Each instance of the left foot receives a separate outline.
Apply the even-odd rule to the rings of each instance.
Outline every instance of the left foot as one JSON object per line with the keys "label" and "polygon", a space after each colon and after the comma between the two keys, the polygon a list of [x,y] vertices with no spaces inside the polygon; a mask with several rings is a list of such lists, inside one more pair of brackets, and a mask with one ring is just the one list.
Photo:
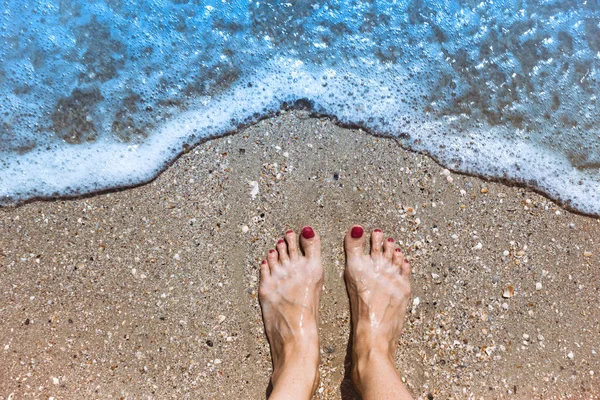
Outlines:
{"label": "left foot", "polygon": [[314,392],[318,383],[319,346],[318,331],[318,312],[324,277],[320,254],[320,239],[311,227],[303,227],[299,243],[305,255],[302,255],[298,247],[296,234],[291,230],[285,233],[285,240],[279,240],[275,250],[269,250],[266,260],[262,262],[260,270],[259,300],[261,305],[266,334],[270,344],[273,366],[272,382],[273,386],[272,399],[280,396],[284,398],[309,398]]}

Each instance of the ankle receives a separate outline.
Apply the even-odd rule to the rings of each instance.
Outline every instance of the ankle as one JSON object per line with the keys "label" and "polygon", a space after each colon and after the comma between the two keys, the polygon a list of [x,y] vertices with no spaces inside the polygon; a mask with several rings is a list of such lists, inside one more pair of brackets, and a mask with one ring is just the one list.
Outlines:
{"label": "ankle", "polygon": [[283,372],[294,369],[295,370],[299,370],[305,375],[314,375],[314,371],[318,371],[318,367],[320,359],[319,349],[319,345],[318,341],[306,340],[300,340],[302,341],[289,342],[285,344],[278,357],[274,359],[274,367],[273,376],[281,375]]}
{"label": "ankle", "polygon": [[362,392],[363,383],[369,380],[369,376],[373,374],[378,374],[378,372],[385,368],[390,368],[395,369],[394,358],[394,352],[390,350],[389,346],[382,344],[370,346],[354,346],[353,353],[351,377],[358,390]]}
{"label": "ankle", "polygon": [[284,393],[291,390],[299,396],[298,398],[309,398],[316,390],[318,386],[320,377],[318,368],[319,362],[319,354],[317,345],[316,350],[304,348],[286,348],[284,352],[284,356],[277,362],[274,368],[271,380],[273,387],[273,393],[278,393],[283,388]]}
{"label": "ankle", "polygon": [[393,361],[395,354],[396,347],[394,343],[389,342],[388,335],[377,332],[369,328],[365,329],[364,325],[359,324],[354,327],[353,344],[353,359],[365,362],[374,359],[380,360],[386,357]]}

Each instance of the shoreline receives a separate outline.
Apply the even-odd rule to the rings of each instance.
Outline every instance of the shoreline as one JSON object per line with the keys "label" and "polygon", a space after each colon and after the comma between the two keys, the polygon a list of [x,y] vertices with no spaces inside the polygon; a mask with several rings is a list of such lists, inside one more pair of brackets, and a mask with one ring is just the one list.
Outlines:
{"label": "shoreline", "polygon": [[[25,396],[159,398],[189,396],[200,398],[230,398],[244,391],[248,398],[264,398],[270,370],[270,359],[257,301],[258,262],[284,231],[311,223],[323,238],[323,258],[326,277],[321,309],[321,381],[317,399],[355,398],[343,376],[349,324],[348,302],[341,276],[344,261],[341,243],[345,230],[354,223],[394,235],[413,263],[413,298],[420,298],[408,315],[396,362],[415,398],[481,398],[556,398],[600,396],[600,333],[599,288],[600,220],[565,211],[554,202],[530,190],[453,173],[440,166],[428,156],[404,150],[394,140],[335,125],[330,119],[310,118],[306,111],[284,111],[231,135],[205,141],[187,151],[150,182],[133,188],[68,200],[40,201],[0,209],[0,317],[5,323],[0,330],[0,349],[6,361],[0,370],[0,399]],[[251,199],[255,181],[260,191]],[[503,297],[510,286],[515,293]]]}
{"label": "shoreline", "polygon": [[196,143],[190,144],[185,141],[174,158],[163,163],[149,179],[142,179],[139,183],[115,185],[104,189],[61,195],[45,195],[28,198],[24,200],[10,200],[6,199],[0,202],[0,210],[4,208],[16,208],[26,204],[38,202],[49,202],[67,200],[79,200],[100,195],[119,192],[125,190],[129,190],[147,185],[155,181],[162,174],[176,163],[182,157],[205,143],[237,135],[265,120],[277,118],[288,113],[304,114],[308,117],[321,120],[326,119],[337,127],[352,130],[357,130],[377,138],[394,141],[404,151],[428,157],[442,168],[447,169],[452,173],[480,179],[485,181],[499,183],[505,186],[521,188],[535,192],[569,212],[591,218],[600,218],[600,214],[584,211],[570,205],[572,201],[554,197],[536,183],[527,182],[523,179],[517,178],[508,178],[490,175],[474,170],[463,171],[448,166],[436,155],[426,150],[415,149],[402,143],[401,138],[402,134],[395,136],[375,131],[361,124],[347,123],[340,121],[336,116],[315,111],[312,101],[305,99],[299,99],[290,104],[283,102],[278,110],[269,112],[263,116],[250,118],[248,122],[243,122],[234,129],[223,133],[209,136],[201,139]]}

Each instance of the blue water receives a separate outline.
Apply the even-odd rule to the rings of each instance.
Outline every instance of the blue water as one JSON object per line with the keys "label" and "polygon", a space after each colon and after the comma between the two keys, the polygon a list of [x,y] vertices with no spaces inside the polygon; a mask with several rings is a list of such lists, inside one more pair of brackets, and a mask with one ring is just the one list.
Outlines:
{"label": "blue water", "polygon": [[362,125],[377,133],[395,136],[409,149],[427,152],[450,169],[523,183],[583,213],[600,214],[600,1],[323,1],[319,2],[160,0],[51,1],[7,0],[0,22],[0,204],[11,204],[34,198],[79,194],[140,183],[152,178],[181,152],[184,145],[227,132],[302,98],[309,101],[315,111],[338,117],[341,122]]}

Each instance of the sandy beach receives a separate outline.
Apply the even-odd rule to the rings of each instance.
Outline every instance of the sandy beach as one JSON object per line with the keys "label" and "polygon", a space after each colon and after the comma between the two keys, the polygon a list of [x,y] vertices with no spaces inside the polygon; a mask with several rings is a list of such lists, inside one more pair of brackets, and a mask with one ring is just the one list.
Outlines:
{"label": "sandy beach", "polygon": [[338,127],[326,118],[311,118],[306,112],[292,111],[262,121],[234,135],[208,141],[187,152],[153,182],[133,189],[79,199],[38,202],[0,209],[0,399],[264,399],[272,367],[257,298],[258,264],[286,230],[312,224],[322,237],[325,281],[321,310],[321,380],[316,399],[358,399],[345,374],[350,315],[342,274],[344,266],[343,235],[352,224],[361,224],[368,230],[379,228],[397,240],[412,262],[413,298],[396,360],[408,388],[418,399],[600,399],[600,220],[568,212],[534,191],[452,173],[428,157],[403,150],[394,140],[374,137],[362,131]]}

